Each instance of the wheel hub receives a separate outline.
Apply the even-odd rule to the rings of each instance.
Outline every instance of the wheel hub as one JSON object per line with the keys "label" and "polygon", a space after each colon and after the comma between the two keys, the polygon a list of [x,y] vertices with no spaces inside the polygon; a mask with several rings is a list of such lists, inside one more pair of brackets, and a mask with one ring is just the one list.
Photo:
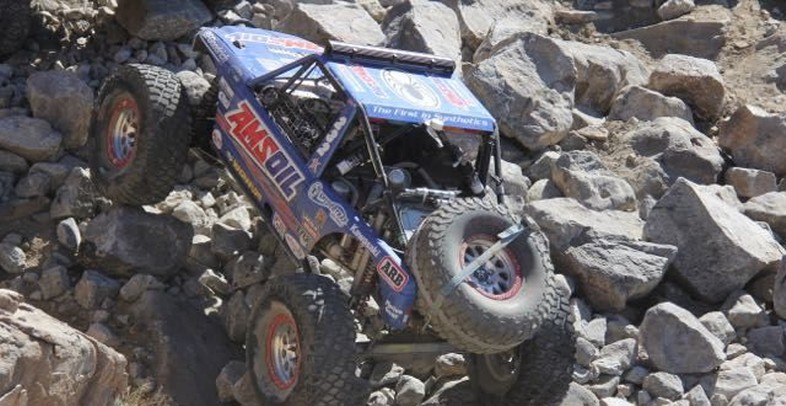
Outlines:
{"label": "wheel hub", "polygon": [[124,96],[115,103],[110,121],[107,127],[107,155],[111,164],[119,169],[126,167],[131,161],[135,154],[137,145],[136,140],[139,129],[140,118],[139,109],[137,104],[131,96]]}
{"label": "wheel hub", "polygon": [[294,321],[290,315],[286,314],[279,314],[274,318],[269,327],[266,341],[267,347],[267,353],[266,362],[268,367],[268,371],[275,385],[282,390],[288,389],[294,385],[298,376],[300,357],[300,348],[297,328]]}
{"label": "wheel hub", "polygon": [[[506,299],[516,294],[521,287],[522,279],[519,267],[515,260],[506,248],[496,253],[485,263],[465,280],[483,295],[496,299]],[[495,243],[490,238],[483,236],[470,239],[464,245],[462,260],[462,266],[469,264],[489,249]]]}

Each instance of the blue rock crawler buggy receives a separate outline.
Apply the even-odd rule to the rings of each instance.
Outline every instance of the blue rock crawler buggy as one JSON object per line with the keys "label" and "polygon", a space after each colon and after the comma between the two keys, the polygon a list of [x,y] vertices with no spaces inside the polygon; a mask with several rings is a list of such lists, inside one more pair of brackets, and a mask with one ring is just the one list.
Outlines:
{"label": "blue rock crawler buggy", "polygon": [[[454,61],[423,54],[331,42],[324,48],[289,34],[239,27],[203,28],[196,37],[197,48],[213,57],[217,79],[199,107],[190,108],[181,86],[170,71],[138,64],[120,67],[100,90],[92,128],[94,178],[101,191],[119,203],[142,205],[160,201],[172,190],[191,145],[215,156],[256,206],[272,232],[303,271],[271,279],[264,286],[249,321],[246,347],[249,370],[263,404],[310,405],[364,405],[365,386],[355,373],[358,360],[405,349],[415,353],[427,348],[471,353],[471,380],[483,396],[482,404],[541,405],[557,403],[568,387],[572,367],[573,341],[565,296],[555,281],[545,238],[533,225],[504,210],[499,142],[494,119],[456,76]],[[354,276],[347,297],[330,278],[319,275],[319,260],[328,258]],[[358,348],[355,338],[359,328],[371,339]]]}

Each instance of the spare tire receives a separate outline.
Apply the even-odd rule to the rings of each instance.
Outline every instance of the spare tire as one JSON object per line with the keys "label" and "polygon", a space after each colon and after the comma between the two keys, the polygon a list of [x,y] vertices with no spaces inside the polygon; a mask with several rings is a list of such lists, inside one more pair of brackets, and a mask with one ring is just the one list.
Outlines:
{"label": "spare tire", "polygon": [[100,89],[92,121],[90,139],[93,144],[91,156],[91,168],[95,184],[104,195],[119,203],[138,206],[155,203],[165,198],[173,188],[186,163],[190,142],[191,115],[188,100],[180,82],[174,74],[162,68],[148,65],[126,65],[119,68],[108,78]]}
{"label": "spare tire", "polygon": [[425,219],[408,247],[407,260],[418,283],[417,309],[443,339],[462,350],[479,354],[496,353],[511,349],[532,336],[552,310],[541,304],[554,288],[546,283],[553,274],[553,266],[550,260],[547,241],[544,235],[530,226],[525,226],[525,231],[508,245],[496,253],[481,267],[443,297],[441,290],[472,261],[492,246],[497,240],[497,234],[509,228],[516,221],[501,206],[476,198],[454,200],[444,204]]}
{"label": "spare tire", "polygon": [[0,56],[12,53],[19,49],[23,43],[29,32],[31,11],[30,6],[31,0],[0,0],[0,32]]}

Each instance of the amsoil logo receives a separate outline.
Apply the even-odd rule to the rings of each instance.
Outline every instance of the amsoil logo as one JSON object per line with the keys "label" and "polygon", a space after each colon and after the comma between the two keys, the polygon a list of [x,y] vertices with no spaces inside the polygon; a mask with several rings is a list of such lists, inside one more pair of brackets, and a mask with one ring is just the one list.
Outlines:
{"label": "amsoil logo", "polygon": [[396,292],[401,292],[408,282],[409,277],[394,261],[391,257],[386,257],[381,260],[377,266],[377,271],[388,283]]}
{"label": "amsoil logo", "polygon": [[241,101],[238,109],[226,113],[226,119],[230,126],[230,133],[250,154],[266,175],[270,178],[288,202],[296,195],[296,186],[304,181],[304,177],[294,164],[290,156],[282,149],[280,145],[260,119],[247,101]]}
{"label": "amsoil logo", "polygon": [[388,95],[366,69],[362,66],[356,65],[352,65],[350,68],[357,78],[361,80],[376,96],[380,98],[387,99]]}
{"label": "amsoil logo", "polygon": [[451,87],[449,81],[441,78],[433,78],[433,82],[437,88],[440,92],[450,104],[454,106],[459,108],[464,109],[472,105],[472,102],[466,99]]}

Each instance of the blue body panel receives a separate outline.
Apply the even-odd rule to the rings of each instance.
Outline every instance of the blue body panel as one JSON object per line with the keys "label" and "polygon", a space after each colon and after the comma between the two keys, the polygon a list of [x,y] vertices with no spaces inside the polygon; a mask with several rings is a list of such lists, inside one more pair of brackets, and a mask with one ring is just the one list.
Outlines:
{"label": "blue body panel", "polygon": [[[216,151],[262,213],[271,213],[272,227],[294,256],[302,260],[324,236],[333,234],[350,235],[367,249],[379,277],[378,289],[382,318],[390,328],[396,330],[406,327],[418,292],[415,280],[400,257],[366,222],[353,207],[344,202],[327,183],[319,179],[360,110],[370,118],[418,124],[433,118],[440,118],[445,126],[490,133],[496,127],[493,118],[457,78],[443,75],[407,72],[369,64],[359,65],[326,57],[315,44],[287,34],[251,28],[202,28],[197,36],[215,61],[219,80],[219,100],[212,140]],[[258,100],[249,83],[288,73],[274,71],[308,56],[319,58],[340,82],[350,99],[311,156],[304,156],[276,124]]]}

